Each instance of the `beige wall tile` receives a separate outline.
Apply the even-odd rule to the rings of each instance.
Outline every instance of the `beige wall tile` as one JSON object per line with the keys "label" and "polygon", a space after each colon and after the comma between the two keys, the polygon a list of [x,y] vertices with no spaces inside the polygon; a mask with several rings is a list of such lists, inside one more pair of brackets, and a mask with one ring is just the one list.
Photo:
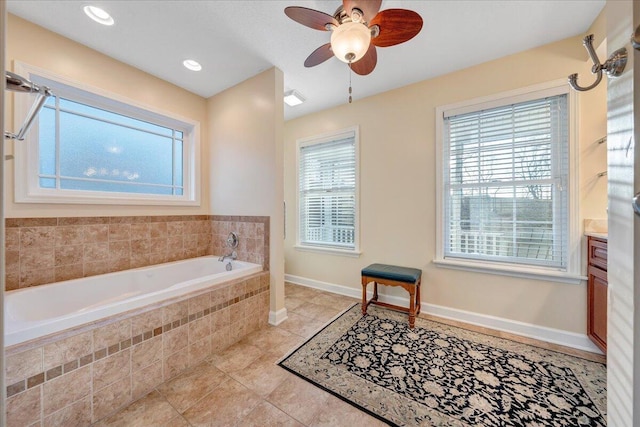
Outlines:
{"label": "beige wall tile", "polygon": [[182,318],[188,316],[188,301],[187,300],[179,302],[163,307],[163,324],[166,324]]}
{"label": "beige wall tile", "polygon": [[113,413],[127,404],[131,399],[131,377],[126,377],[98,391],[93,393],[93,421],[95,422]]}
{"label": "beige wall tile", "polygon": [[21,250],[29,248],[52,248],[54,245],[55,227],[25,227],[20,229],[20,244]]}
{"label": "beige wall tile", "polygon": [[20,258],[20,265],[21,271],[25,271],[31,269],[53,268],[55,264],[55,254],[53,245],[49,247],[43,246],[36,246],[34,247],[30,247],[21,251]]}
{"label": "beige wall tile", "polygon": [[105,261],[109,259],[109,242],[99,242],[97,243],[84,244],[83,249],[83,260],[86,262],[90,262]]}
{"label": "beige wall tile", "polygon": [[54,413],[47,417],[45,417],[43,425],[45,427],[58,427],[81,426],[87,426],[91,424],[91,398],[88,396],[81,400]]}
{"label": "beige wall tile", "polygon": [[137,399],[143,396],[163,382],[162,360],[158,360],[155,362],[143,369],[133,372],[132,377],[132,399]]}
{"label": "beige wall tile", "polygon": [[208,308],[211,306],[210,301],[210,293],[209,292],[189,299],[188,302],[189,309],[189,314],[195,314]]}
{"label": "beige wall tile", "polygon": [[149,224],[145,223],[138,223],[134,224],[131,224],[130,232],[130,236],[131,240],[141,240],[150,238],[149,228]]}
{"label": "beige wall tile", "polygon": [[109,265],[108,261],[100,261],[96,262],[84,262],[84,277],[108,273],[109,271]]}
{"label": "beige wall tile", "polygon": [[132,320],[132,336],[135,336],[139,334],[156,328],[163,325],[162,320],[162,307],[136,316]]}
{"label": "beige wall tile", "polygon": [[5,357],[5,383],[9,385],[13,384],[18,381],[35,375],[43,371],[43,348],[41,347]]}
{"label": "beige wall tile", "polygon": [[108,242],[109,236],[109,224],[98,224],[94,225],[83,225],[83,235],[85,244],[90,243]]}
{"label": "beige wall tile", "polygon": [[5,228],[5,251],[20,251],[20,228]]}
{"label": "beige wall tile", "polygon": [[131,224],[124,223],[126,224],[109,224],[109,242],[118,241],[129,241],[131,238]]}
{"label": "beige wall tile", "polygon": [[44,415],[47,416],[87,396],[91,393],[91,366],[88,365],[54,379],[43,384],[43,401]]}
{"label": "beige wall tile", "polygon": [[163,375],[165,380],[172,378],[189,367],[188,358],[188,352],[186,348],[177,352],[165,357],[163,361]]}
{"label": "beige wall tile", "polygon": [[12,290],[19,289],[20,285],[20,277],[19,273],[7,273],[5,277],[5,287],[7,291]]}
{"label": "beige wall tile", "polygon": [[198,364],[203,361],[207,358],[212,354],[211,347],[211,338],[212,337],[208,336],[198,341],[193,344],[189,345],[188,352],[188,364],[190,367]]}
{"label": "beige wall tile", "polygon": [[57,366],[79,358],[88,354],[94,351],[92,343],[92,332],[87,332],[81,334],[72,336],[68,338],[49,344],[44,347],[44,370],[47,370]]}
{"label": "beige wall tile", "polygon": [[130,377],[131,369],[131,349],[127,349],[93,363],[93,390],[99,390],[107,386],[124,377]]}
{"label": "beige wall tile", "polygon": [[129,260],[131,255],[131,244],[129,240],[123,241],[109,241],[109,261],[116,260]]}
{"label": "beige wall tile", "polygon": [[20,286],[21,288],[40,285],[42,284],[55,283],[55,273],[53,267],[50,267],[42,269],[28,268],[24,270],[21,266],[20,279]]}
{"label": "beige wall tile", "polygon": [[230,308],[228,307],[221,310],[211,313],[210,317],[211,319],[211,329],[212,333],[222,328],[230,326]]}
{"label": "beige wall tile", "polygon": [[20,268],[20,251],[5,251],[5,263],[6,273],[19,274]]}
{"label": "beige wall tile", "polygon": [[108,347],[114,344],[118,343],[131,337],[131,319],[126,319],[92,330],[93,336],[94,349],[96,350]]}
{"label": "beige wall tile", "polygon": [[132,347],[131,352],[132,371],[136,372],[158,361],[162,361],[162,352],[163,348],[162,341],[163,336],[158,336]]}
{"label": "beige wall tile", "polygon": [[21,393],[8,398],[6,402],[6,415],[7,427],[24,427],[40,420],[41,408],[42,408],[41,395],[41,386],[38,386]]}
{"label": "beige wall tile", "polygon": [[188,325],[184,325],[177,328],[167,332],[163,334],[163,350],[165,355],[168,355],[184,349],[188,346]]}
{"label": "beige wall tile", "polygon": [[208,315],[189,323],[189,343],[191,344],[204,338],[209,336],[211,332],[211,322]]}
{"label": "beige wall tile", "polygon": [[221,351],[227,348],[230,344],[230,327],[229,326],[220,328],[213,331],[211,337],[212,353],[216,353]]}
{"label": "beige wall tile", "polygon": [[77,226],[61,226],[55,227],[55,246],[78,245],[83,244],[84,240],[84,235],[82,226]]}
{"label": "beige wall tile", "polygon": [[223,286],[225,287],[214,289],[211,293],[211,306],[215,306],[222,303],[227,302],[230,298],[230,286]]}
{"label": "beige wall tile", "polygon": [[82,262],[77,264],[68,265],[60,266],[56,266],[54,271],[55,277],[55,282],[59,282],[83,277],[84,271]]}
{"label": "beige wall tile", "polygon": [[149,232],[150,236],[152,239],[159,238],[166,238],[168,234],[167,231],[167,223],[165,222],[153,222],[149,224]]}

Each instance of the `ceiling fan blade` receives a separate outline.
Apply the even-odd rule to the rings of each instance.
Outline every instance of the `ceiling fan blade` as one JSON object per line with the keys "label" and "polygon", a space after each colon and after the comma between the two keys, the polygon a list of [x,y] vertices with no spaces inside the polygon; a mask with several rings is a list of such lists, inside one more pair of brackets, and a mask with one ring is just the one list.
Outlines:
{"label": "ceiling fan blade", "polygon": [[363,13],[365,22],[370,22],[376,15],[379,11],[381,6],[382,0],[343,0],[343,8],[346,13],[350,16],[353,8],[359,8]]}
{"label": "ceiling fan blade", "polygon": [[339,24],[334,17],[323,12],[303,7],[292,6],[290,7],[286,7],[284,11],[287,16],[293,20],[301,24],[314,29],[324,31],[328,31],[325,24],[331,24],[338,26]]}
{"label": "ceiling fan blade", "polygon": [[423,25],[423,21],[419,14],[411,10],[399,9],[388,9],[380,12],[375,17],[369,24],[369,26],[378,25],[379,29],[379,35],[371,40],[371,43],[379,47],[386,47],[396,45],[408,41],[419,33]]}
{"label": "ceiling fan blade", "polygon": [[331,49],[331,43],[326,43],[328,44],[323,45],[318,48],[313,52],[307,58],[304,63],[304,67],[312,67],[318,65],[323,62],[329,59],[334,55]]}
{"label": "ceiling fan blade", "polygon": [[376,66],[377,62],[377,53],[375,45],[370,45],[365,55],[359,60],[351,64],[351,68],[356,74],[363,75],[368,75],[373,71]]}

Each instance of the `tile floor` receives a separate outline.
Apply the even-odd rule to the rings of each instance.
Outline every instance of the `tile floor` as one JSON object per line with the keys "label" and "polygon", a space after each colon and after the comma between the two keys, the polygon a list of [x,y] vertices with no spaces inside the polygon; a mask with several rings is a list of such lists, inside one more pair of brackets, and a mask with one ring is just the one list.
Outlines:
{"label": "tile floor", "polygon": [[[377,427],[385,424],[277,366],[276,362],[339,313],[359,300],[286,283],[286,306],[289,319],[277,327],[269,326],[249,335],[241,341],[158,387],[147,395],[115,414],[95,424],[100,427],[111,426],[155,426],[175,427],[190,426],[234,426],[245,427],[288,426]],[[560,346],[457,322],[433,319],[480,332],[566,353],[604,363],[606,357]],[[433,318],[421,313],[420,317]]]}
{"label": "tile floor", "polygon": [[96,426],[162,426],[171,427],[194,426],[326,426],[373,427],[385,424],[277,366],[275,362],[312,334],[332,318],[358,300],[304,287],[286,284],[286,306],[289,319],[277,327],[266,327],[252,334],[220,353],[214,355],[206,361],[161,385],[150,393],[119,412],[96,424]]}

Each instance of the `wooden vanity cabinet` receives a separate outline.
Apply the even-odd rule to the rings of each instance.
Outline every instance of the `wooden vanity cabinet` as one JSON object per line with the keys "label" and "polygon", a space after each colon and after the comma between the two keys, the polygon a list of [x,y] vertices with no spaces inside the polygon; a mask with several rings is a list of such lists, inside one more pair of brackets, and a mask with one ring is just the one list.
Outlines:
{"label": "wooden vanity cabinet", "polygon": [[590,236],[588,238],[588,336],[606,355],[607,337],[607,239]]}

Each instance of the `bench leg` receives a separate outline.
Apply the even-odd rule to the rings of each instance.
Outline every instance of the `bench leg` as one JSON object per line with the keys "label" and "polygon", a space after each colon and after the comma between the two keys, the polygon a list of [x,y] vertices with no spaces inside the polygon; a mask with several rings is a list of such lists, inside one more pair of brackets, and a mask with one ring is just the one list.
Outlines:
{"label": "bench leg", "polygon": [[362,281],[362,304],[361,311],[362,309],[362,314],[365,315],[367,314],[367,280],[363,278]]}
{"label": "bench leg", "polygon": [[409,325],[410,329],[413,329],[415,325],[416,309],[416,294],[415,287],[412,287],[409,292],[410,293],[409,314]]}
{"label": "bench leg", "polygon": [[372,300],[374,301],[378,301],[378,282],[376,281],[374,281],[374,289],[373,296]]}

